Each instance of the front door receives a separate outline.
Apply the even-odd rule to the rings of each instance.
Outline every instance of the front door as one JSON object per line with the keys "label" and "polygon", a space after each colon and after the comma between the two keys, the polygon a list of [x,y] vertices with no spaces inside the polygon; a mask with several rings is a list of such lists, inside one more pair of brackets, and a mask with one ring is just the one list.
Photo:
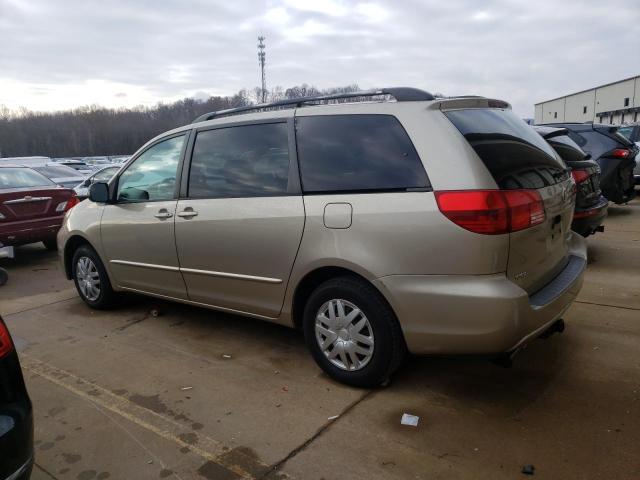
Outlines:
{"label": "front door", "polygon": [[101,223],[101,234],[103,246],[115,282],[118,286],[186,300],[186,288],[180,272],[175,245],[174,224],[177,199],[176,177],[185,142],[186,135],[182,134],[153,144],[133,161],[119,177],[117,187],[117,203],[106,205]]}
{"label": "front door", "polygon": [[190,168],[187,198],[179,200],[176,212],[176,242],[181,269],[187,287],[190,300],[227,309],[273,318],[280,313],[289,276],[299,247],[304,225],[304,209],[296,170],[291,168],[287,122],[227,127],[197,132]]}

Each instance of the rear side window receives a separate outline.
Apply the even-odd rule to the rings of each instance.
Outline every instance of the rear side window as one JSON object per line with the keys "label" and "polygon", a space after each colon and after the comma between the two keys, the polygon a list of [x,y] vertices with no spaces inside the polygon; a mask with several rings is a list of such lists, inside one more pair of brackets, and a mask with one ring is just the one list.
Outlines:
{"label": "rear side window", "polygon": [[56,184],[41,174],[29,168],[0,168],[0,189],[28,188],[30,187],[55,186]]}
{"label": "rear side window", "polygon": [[405,190],[409,188],[425,188],[430,186],[423,165],[407,133],[395,117],[388,115],[332,115],[322,116],[300,117],[296,119],[296,136],[303,189],[305,193],[398,190]]}
{"label": "rear side window", "polygon": [[444,114],[464,136],[480,158],[501,189],[543,188],[563,181],[568,178],[567,170],[562,161],[547,142],[532,128],[509,110],[476,108],[448,111]]}
{"label": "rear side window", "polygon": [[288,131],[286,123],[274,123],[229,127],[198,132],[194,147],[189,178],[189,198],[220,198],[286,195],[288,191],[289,165]]}

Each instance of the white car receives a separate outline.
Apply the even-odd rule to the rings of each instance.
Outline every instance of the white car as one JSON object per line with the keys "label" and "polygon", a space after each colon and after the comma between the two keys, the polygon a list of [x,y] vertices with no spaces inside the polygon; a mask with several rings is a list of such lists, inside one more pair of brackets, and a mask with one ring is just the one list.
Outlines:
{"label": "white car", "polygon": [[96,182],[108,182],[120,169],[122,165],[111,165],[101,169],[96,172],[74,188],[77,196],[82,199],[88,197],[88,192],[91,185]]}
{"label": "white car", "polygon": [[[626,125],[619,128],[618,132],[634,143],[640,148],[640,124],[633,124],[631,125]],[[634,169],[634,179],[636,185],[640,185],[640,153],[638,153],[635,159],[636,163],[636,167]]]}

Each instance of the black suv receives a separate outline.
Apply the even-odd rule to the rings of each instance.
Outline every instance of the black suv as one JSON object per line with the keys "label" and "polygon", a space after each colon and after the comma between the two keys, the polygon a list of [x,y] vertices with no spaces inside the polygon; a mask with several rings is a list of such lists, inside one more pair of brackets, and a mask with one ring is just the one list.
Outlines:
{"label": "black suv", "polygon": [[569,131],[564,128],[560,128],[544,126],[534,126],[535,130],[550,144],[570,169],[576,184],[576,201],[572,226],[573,230],[585,237],[598,231],[604,231],[602,224],[607,214],[608,200],[601,195],[600,178],[600,168],[596,162],[590,159],[590,155],[584,152],[569,136]]}
{"label": "black suv", "polygon": [[638,147],[618,132],[618,126],[599,124],[562,123],[564,124],[548,124],[550,127],[567,128],[569,137],[574,141],[599,164],[601,171],[601,186],[604,196],[611,201],[618,204],[626,203],[635,196],[633,171],[635,166],[635,157],[638,152]]}

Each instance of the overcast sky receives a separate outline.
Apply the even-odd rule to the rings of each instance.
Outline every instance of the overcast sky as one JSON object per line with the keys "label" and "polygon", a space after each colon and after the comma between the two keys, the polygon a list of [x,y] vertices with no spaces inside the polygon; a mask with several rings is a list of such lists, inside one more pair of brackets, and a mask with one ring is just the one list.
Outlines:
{"label": "overcast sky", "polygon": [[260,84],[255,39],[260,32],[267,37],[267,87],[307,83],[323,88],[357,83],[360,87],[413,86],[448,95],[473,94],[497,97],[510,101],[519,115],[532,116],[535,102],[640,74],[640,0],[575,1],[551,0],[480,1],[476,0],[384,0],[367,2],[332,0],[217,1],[157,0],[0,0],[0,104],[13,109],[23,106],[33,110],[56,110],[91,104],[115,107],[166,102],[189,96],[227,95]]}

